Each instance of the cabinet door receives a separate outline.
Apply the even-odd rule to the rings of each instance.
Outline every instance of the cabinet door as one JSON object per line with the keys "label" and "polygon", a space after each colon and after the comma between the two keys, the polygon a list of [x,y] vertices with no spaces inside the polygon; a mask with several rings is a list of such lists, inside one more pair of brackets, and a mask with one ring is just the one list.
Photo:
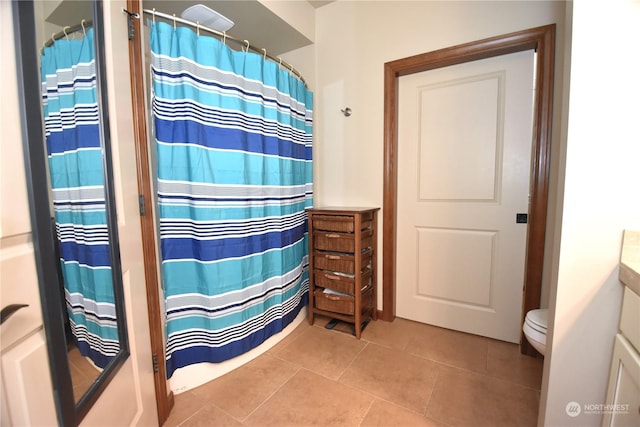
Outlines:
{"label": "cabinet door", "polygon": [[56,425],[56,412],[51,392],[52,388],[47,360],[47,349],[42,328],[2,353],[2,385],[5,404],[4,410],[8,410],[8,414],[2,413],[3,425],[28,426],[51,426]]}
{"label": "cabinet door", "polygon": [[640,356],[638,352],[622,335],[618,334],[615,341],[612,364],[603,421],[603,426],[640,426]]}

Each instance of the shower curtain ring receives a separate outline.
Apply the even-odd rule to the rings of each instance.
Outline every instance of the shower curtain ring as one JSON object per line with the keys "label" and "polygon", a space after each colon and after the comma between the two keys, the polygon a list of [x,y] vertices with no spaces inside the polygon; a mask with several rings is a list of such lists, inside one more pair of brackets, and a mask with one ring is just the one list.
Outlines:
{"label": "shower curtain ring", "polygon": [[263,54],[263,60],[266,61],[267,53],[267,52],[265,48],[262,48]]}
{"label": "shower curtain ring", "polygon": [[86,36],[85,20],[86,19],[82,19],[81,24],[84,35]]}
{"label": "shower curtain ring", "polygon": [[[245,48],[243,48],[244,52],[247,53],[249,49],[250,45],[248,40],[244,40],[245,45],[246,44]],[[246,47],[246,51],[245,49]]]}
{"label": "shower curtain ring", "polygon": [[223,31],[223,43],[226,47],[226,40],[227,34],[226,36],[226,31]]}
{"label": "shower curtain ring", "polygon": [[200,34],[200,26],[199,21],[196,21],[197,29],[197,35],[199,38]]}
{"label": "shower curtain ring", "polygon": [[176,22],[176,16],[177,15],[173,14],[173,24],[174,30],[175,32],[177,27]]}
{"label": "shower curtain ring", "polygon": [[69,39],[67,32],[66,32],[68,28],[70,28],[69,26],[65,26],[63,29],[63,32],[65,36],[66,40],[70,40]]}
{"label": "shower curtain ring", "polygon": [[152,10],[153,23],[155,24],[156,22],[156,10],[154,7]]}

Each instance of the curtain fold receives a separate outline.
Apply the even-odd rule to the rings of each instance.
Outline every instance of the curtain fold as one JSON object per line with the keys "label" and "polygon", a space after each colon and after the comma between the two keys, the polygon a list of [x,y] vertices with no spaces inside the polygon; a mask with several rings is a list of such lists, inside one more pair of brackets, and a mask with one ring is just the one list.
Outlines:
{"label": "curtain fold", "polygon": [[61,39],[43,50],[41,61],[42,96],[47,150],[55,219],[66,304],[71,330],[81,353],[89,358],[99,367],[103,368],[119,350],[109,249],[109,235],[106,216],[103,163],[99,124],[93,30],[88,29],[83,39]]}
{"label": "curtain fold", "polygon": [[232,50],[213,37],[197,36],[192,29],[151,22],[151,55],[153,86],[153,107],[158,167],[157,177],[163,281],[166,307],[167,349],[167,370],[169,378],[177,368],[200,362],[221,362],[250,350],[288,325],[307,302],[308,278],[307,217],[304,208],[312,206],[312,94],[296,77],[261,55]]}

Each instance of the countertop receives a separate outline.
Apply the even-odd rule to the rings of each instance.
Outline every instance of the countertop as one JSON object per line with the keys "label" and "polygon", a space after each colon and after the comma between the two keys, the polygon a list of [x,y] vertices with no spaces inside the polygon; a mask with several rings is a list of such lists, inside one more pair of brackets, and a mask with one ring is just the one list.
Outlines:
{"label": "countertop", "polygon": [[621,256],[619,276],[620,281],[624,283],[628,287],[637,294],[640,295],[640,231],[629,230],[625,230],[623,240],[623,244]]}

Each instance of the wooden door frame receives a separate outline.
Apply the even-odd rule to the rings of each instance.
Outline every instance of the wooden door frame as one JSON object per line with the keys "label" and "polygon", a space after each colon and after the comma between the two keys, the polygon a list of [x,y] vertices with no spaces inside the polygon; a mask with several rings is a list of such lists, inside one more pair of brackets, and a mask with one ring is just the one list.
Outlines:
{"label": "wooden door frame", "polygon": [[[141,224],[146,288],[151,349],[153,361],[155,390],[158,419],[159,425],[163,425],[167,419],[174,405],[174,393],[168,389],[167,383],[163,320],[165,315],[161,313],[160,294],[160,285],[156,237],[156,224],[154,214],[154,197],[151,184],[153,178],[150,170],[149,143],[147,129],[147,110],[145,106],[144,65],[144,57],[141,44],[143,11],[141,9],[139,0],[127,0],[127,9],[134,36],[129,39],[130,78],[132,91],[132,117],[134,129],[136,153],[138,194],[141,208],[140,220]],[[141,19],[132,19],[136,14]]]}
{"label": "wooden door frame", "polygon": [[[383,309],[378,317],[391,322],[395,317],[396,287],[396,237],[397,206],[398,96],[398,79],[403,76],[457,64],[528,50],[535,50],[537,54],[535,77],[536,91],[534,96],[533,145],[531,172],[529,219],[527,235],[525,278],[521,321],[527,312],[540,306],[548,198],[552,126],[555,44],[555,24],[543,26],[498,36],[425,53],[385,63],[384,68],[384,139],[383,218]],[[535,356],[535,351],[521,335],[521,352]]]}

